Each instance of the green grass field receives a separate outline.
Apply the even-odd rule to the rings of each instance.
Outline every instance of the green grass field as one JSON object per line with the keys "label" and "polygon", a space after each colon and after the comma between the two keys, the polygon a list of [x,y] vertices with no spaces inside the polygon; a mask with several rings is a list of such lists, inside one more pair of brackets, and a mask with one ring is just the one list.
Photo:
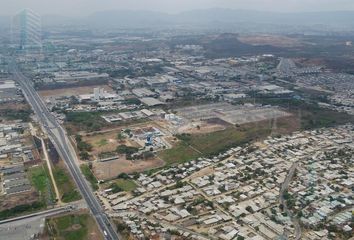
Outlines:
{"label": "green grass field", "polygon": [[212,133],[196,135],[192,135],[192,136],[188,143],[196,149],[203,153],[204,156],[214,155],[225,151],[232,147],[241,145],[257,139],[262,138],[270,134],[270,129],[260,124],[259,126],[245,127],[239,128],[231,127],[224,130]]}
{"label": "green grass field", "polygon": [[38,167],[33,167],[28,170],[28,171],[30,175],[30,179],[32,184],[36,189],[38,191],[43,193],[44,192],[47,190],[48,180],[46,173],[43,167],[41,166],[36,166]]}
{"label": "green grass field", "polygon": [[170,149],[164,150],[158,153],[158,156],[165,161],[167,165],[173,164],[176,163],[181,163],[189,161],[197,158],[203,155],[191,148],[188,144],[184,142],[181,142],[177,144],[177,145]]}
{"label": "green grass field", "polygon": [[59,191],[61,195],[61,200],[64,202],[70,202],[75,201],[81,199],[81,196],[69,174],[66,169],[58,165],[53,168],[53,174],[58,187]]}
{"label": "green grass field", "polygon": [[[181,142],[172,148],[159,152],[158,156],[162,159],[169,165],[189,161],[201,156],[211,156],[223,152],[232,147],[242,145],[257,139],[262,139],[271,133],[270,124],[269,120],[263,122],[246,124],[239,127],[230,127],[225,130],[212,133],[179,136]],[[288,100],[263,98],[256,101],[261,103],[281,106],[287,109],[294,116],[283,119],[278,119],[277,124],[277,134],[286,134],[303,129],[307,130],[325,127],[330,127],[347,123],[354,123],[354,116],[328,109],[320,108],[316,104],[292,99]]]}
{"label": "green grass field", "polygon": [[46,231],[51,239],[66,240],[77,240],[98,239],[102,239],[102,237],[98,230],[94,220],[87,214],[73,214],[57,217],[52,218],[46,221]]}
{"label": "green grass field", "polygon": [[251,124],[238,128],[234,127],[230,127],[224,130],[212,133],[191,135],[180,137],[181,142],[179,143],[171,149],[164,150],[159,153],[159,157],[165,161],[168,165],[186,162],[203,156],[207,157],[221,153],[232,147],[238,146],[250,142],[250,141],[266,137],[270,134],[269,124],[266,123],[258,124]]}
{"label": "green grass field", "polygon": [[99,147],[100,147],[104,146],[108,144],[108,140],[106,139],[102,139],[95,144]]}
{"label": "green grass field", "polygon": [[354,123],[354,116],[342,112],[338,112],[330,109],[326,109],[318,107],[311,105],[307,105],[302,108],[301,112],[298,111],[298,114],[301,114],[301,128],[306,130],[319,128],[326,127],[332,127],[338,125],[349,123]]}
{"label": "green grass field", "polygon": [[278,99],[260,98],[256,100],[257,103],[268,104],[276,106],[280,106],[285,108],[295,116],[293,117],[300,119],[301,129],[307,130],[325,127],[332,127],[338,125],[349,123],[354,123],[354,116],[346,113],[324,108],[319,107],[316,102],[317,97],[312,93],[306,98],[312,98],[312,100],[305,101],[292,99]]}
{"label": "green grass field", "polygon": [[122,189],[127,192],[134,191],[137,187],[137,186],[133,181],[124,179],[119,179],[115,181],[115,184]]}
{"label": "green grass field", "polygon": [[80,168],[86,179],[90,182],[91,186],[93,189],[94,190],[98,190],[99,186],[98,187],[98,182],[96,178],[92,172],[87,164],[84,164],[80,166]]}
{"label": "green grass field", "polygon": [[46,205],[49,203],[53,203],[55,199],[52,183],[46,168],[42,165],[40,166],[33,167],[28,169],[28,175],[31,182],[31,183],[40,194],[42,198],[43,203]]}

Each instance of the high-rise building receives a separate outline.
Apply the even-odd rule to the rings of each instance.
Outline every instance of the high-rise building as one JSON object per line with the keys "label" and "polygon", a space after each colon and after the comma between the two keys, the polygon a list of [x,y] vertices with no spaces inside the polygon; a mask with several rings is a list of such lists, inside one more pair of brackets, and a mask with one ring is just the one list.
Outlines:
{"label": "high-rise building", "polygon": [[13,17],[12,26],[12,43],[18,48],[23,50],[25,49],[40,48],[42,47],[41,36],[41,19],[39,15],[29,9],[23,10]]}

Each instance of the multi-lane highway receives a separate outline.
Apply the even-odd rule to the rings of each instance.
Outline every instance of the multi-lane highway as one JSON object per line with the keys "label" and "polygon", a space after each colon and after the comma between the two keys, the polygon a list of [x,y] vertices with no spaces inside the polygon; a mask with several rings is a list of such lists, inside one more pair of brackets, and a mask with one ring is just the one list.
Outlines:
{"label": "multi-lane highway", "polygon": [[105,239],[121,239],[114,229],[113,226],[104,212],[88,184],[81,173],[77,163],[77,156],[71,143],[68,138],[66,133],[62,126],[58,123],[52,114],[48,110],[46,106],[38,94],[33,87],[31,81],[20,72],[14,60],[10,64],[10,71],[13,73],[14,79],[21,87],[27,100],[31,106],[39,121],[47,132],[49,137],[67,166],[83,197],[96,220],[101,230],[104,235]]}

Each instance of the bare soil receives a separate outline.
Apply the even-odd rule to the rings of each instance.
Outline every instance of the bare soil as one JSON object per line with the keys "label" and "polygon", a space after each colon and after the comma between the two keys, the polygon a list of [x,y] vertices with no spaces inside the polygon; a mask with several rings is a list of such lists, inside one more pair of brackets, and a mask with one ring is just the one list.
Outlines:
{"label": "bare soil", "polygon": [[180,133],[199,134],[210,133],[226,129],[226,126],[222,124],[214,123],[208,123],[204,121],[200,121],[196,122],[190,123],[179,128],[178,131]]}
{"label": "bare soil", "polygon": [[4,196],[0,198],[0,211],[7,209],[9,209],[15,207],[19,205],[26,204],[31,204],[37,201],[38,201],[39,197],[38,193],[34,190],[26,192],[12,195],[10,195]]}
{"label": "bare soil", "polygon": [[0,104],[0,110],[6,109],[21,110],[26,110],[30,109],[30,106],[28,104],[24,103],[4,103]]}
{"label": "bare soil", "polygon": [[137,160],[133,161],[124,159],[124,157],[119,158],[121,159],[111,161],[103,162],[95,162],[93,165],[93,171],[96,177],[100,180],[107,180],[115,178],[121,173],[126,173],[130,174],[136,172],[140,172],[159,167],[163,166],[165,164],[163,160],[157,158],[153,159],[145,160]]}
{"label": "bare soil", "polygon": [[83,140],[93,146],[92,154],[97,157],[100,153],[108,152],[112,152],[116,150],[116,148],[120,145],[124,145],[136,147],[141,147],[135,142],[128,139],[118,140],[117,138],[118,134],[122,131],[119,129],[117,130],[89,135],[83,136]]}

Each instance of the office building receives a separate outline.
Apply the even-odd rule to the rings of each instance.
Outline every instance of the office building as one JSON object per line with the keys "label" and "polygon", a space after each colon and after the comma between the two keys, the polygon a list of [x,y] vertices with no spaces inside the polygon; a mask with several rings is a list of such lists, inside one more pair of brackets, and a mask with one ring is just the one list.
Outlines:
{"label": "office building", "polygon": [[12,42],[15,47],[22,50],[27,49],[31,49],[35,48],[37,49],[42,47],[41,36],[41,20],[40,16],[31,10],[30,9],[23,10],[13,17],[11,30],[12,38]]}

